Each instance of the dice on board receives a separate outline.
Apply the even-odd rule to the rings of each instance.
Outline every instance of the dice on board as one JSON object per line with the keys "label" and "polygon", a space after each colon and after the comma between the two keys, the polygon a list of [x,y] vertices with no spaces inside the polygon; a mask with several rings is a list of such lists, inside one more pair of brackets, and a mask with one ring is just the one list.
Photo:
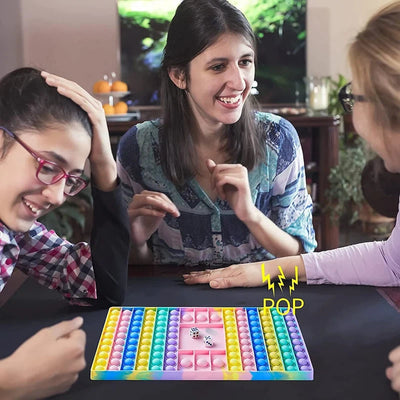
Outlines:
{"label": "dice on board", "polygon": [[191,337],[194,339],[200,338],[199,337],[200,332],[199,329],[197,327],[192,327],[189,332]]}
{"label": "dice on board", "polygon": [[206,335],[203,340],[206,347],[212,347],[213,345],[213,340],[211,336],[210,335]]}

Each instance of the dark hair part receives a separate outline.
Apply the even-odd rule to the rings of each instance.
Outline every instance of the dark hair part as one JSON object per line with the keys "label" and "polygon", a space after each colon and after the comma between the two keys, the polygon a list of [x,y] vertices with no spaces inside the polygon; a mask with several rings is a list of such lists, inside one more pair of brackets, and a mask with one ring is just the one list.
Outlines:
{"label": "dark hair part", "polygon": [[[189,69],[189,62],[211,45],[216,42],[223,33],[232,33],[243,36],[256,53],[256,40],[251,27],[243,13],[225,0],[183,0],[178,7],[169,27],[167,40],[161,66],[161,99],[163,111],[163,123],[160,134],[161,164],[164,172],[173,183],[179,186],[183,185],[186,180],[194,176],[197,168],[193,137],[193,129],[196,123],[184,90],[178,88],[169,77],[170,68],[178,68],[185,76],[186,82],[190,82]],[[263,161],[265,154],[264,132],[257,128],[254,117],[254,101],[251,95],[245,101],[241,117],[236,123],[226,126],[223,150],[230,156],[227,162],[240,163],[250,170]]]}
{"label": "dark hair part", "polygon": [[14,132],[26,129],[34,129],[39,131],[48,127],[56,123],[67,123],[76,122],[81,124],[91,137],[92,135],[92,127],[87,113],[78,105],[68,98],[58,93],[57,89],[48,85],[42,76],[39,70],[32,68],[21,68],[13,71],[4,76],[0,81],[0,126],[3,126]]}

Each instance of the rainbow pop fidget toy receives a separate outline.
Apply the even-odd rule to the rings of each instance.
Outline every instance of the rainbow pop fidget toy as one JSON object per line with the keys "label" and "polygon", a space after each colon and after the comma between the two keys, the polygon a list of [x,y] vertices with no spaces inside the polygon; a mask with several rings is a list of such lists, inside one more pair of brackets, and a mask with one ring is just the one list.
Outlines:
{"label": "rainbow pop fidget toy", "polygon": [[290,310],[273,308],[269,309],[250,307],[113,307],[109,309],[91,369],[91,379],[98,380],[313,380],[313,368],[296,318]]}

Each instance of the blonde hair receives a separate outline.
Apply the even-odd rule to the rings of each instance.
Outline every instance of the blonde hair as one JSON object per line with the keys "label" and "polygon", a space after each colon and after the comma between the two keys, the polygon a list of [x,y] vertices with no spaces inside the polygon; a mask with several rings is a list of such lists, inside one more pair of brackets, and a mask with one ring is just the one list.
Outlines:
{"label": "blonde hair", "polygon": [[363,93],[371,102],[374,112],[375,121],[384,128],[388,128],[393,130],[400,129],[400,1],[395,1],[378,12],[370,19],[366,26],[356,37],[349,50],[349,60],[351,68]]}

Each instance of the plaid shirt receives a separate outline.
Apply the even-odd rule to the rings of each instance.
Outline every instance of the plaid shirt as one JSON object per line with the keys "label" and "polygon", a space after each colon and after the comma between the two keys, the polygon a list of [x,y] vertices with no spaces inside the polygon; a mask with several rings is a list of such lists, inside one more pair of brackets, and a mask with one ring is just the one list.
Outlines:
{"label": "plaid shirt", "polygon": [[36,221],[29,231],[24,233],[17,233],[8,229],[4,224],[0,223],[0,293],[16,267],[42,285],[58,291],[72,304],[87,305],[84,301],[76,299],[89,298],[96,298],[96,287],[90,249],[89,245],[83,242],[74,244],[62,239],[53,231],[48,231],[44,225]]}

